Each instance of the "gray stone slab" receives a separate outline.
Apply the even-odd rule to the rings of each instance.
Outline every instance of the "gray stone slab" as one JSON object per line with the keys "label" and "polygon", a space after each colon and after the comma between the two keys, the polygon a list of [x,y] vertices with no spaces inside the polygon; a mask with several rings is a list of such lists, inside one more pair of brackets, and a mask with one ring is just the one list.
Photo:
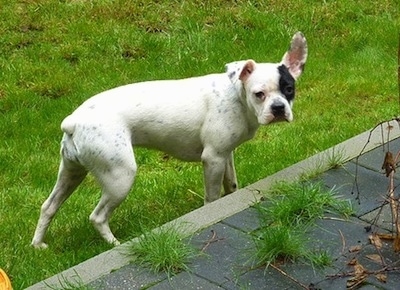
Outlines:
{"label": "gray stone slab", "polygon": [[257,289],[280,290],[288,289],[293,290],[297,290],[304,289],[299,285],[287,278],[283,275],[270,267],[269,268],[259,267],[259,268],[249,271],[237,278],[234,284],[228,282],[222,285],[225,289]]}
{"label": "gray stone slab", "polygon": [[364,228],[366,224],[360,220],[353,218],[347,221],[331,217],[332,218],[318,220],[316,227],[311,230],[310,233],[306,233],[309,239],[309,248],[316,253],[321,252],[327,252],[332,258],[334,262],[331,267],[317,268],[305,261],[298,261],[294,263],[289,262],[281,266],[282,270],[297,281],[306,286],[314,285],[318,288],[325,289],[344,289],[341,281],[332,281],[325,277],[335,274],[347,265],[347,259],[343,256],[349,251],[349,247],[361,245],[368,242],[368,235]]}
{"label": "gray stone slab", "polygon": [[259,228],[260,224],[259,217],[257,209],[251,207],[243,211],[225,219],[221,222],[225,224],[248,233],[253,231]]}
{"label": "gray stone slab", "polygon": [[[364,154],[363,154],[357,158],[358,162],[358,164],[365,167],[373,170],[379,172],[383,172],[382,168],[381,168],[384,160],[385,154],[387,150],[391,151],[395,156],[400,149],[400,138],[398,138],[382,146],[380,146]],[[400,176],[400,172],[397,172],[396,176]],[[354,158],[352,162],[355,162]]]}
{"label": "gray stone slab", "polygon": [[[357,254],[357,258],[360,263],[367,269],[371,271],[376,271],[383,268],[384,264],[393,266],[398,267],[400,266],[400,256],[393,251],[393,247],[392,242],[382,240],[382,248],[378,251],[375,246],[371,244],[367,244],[363,246],[361,250]],[[379,263],[379,261],[375,261],[367,257],[370,255],[375,255],[373,254],[378,254],[383,260],[382,264]],[[400,279],[400,271],[394,271],[391,273],[397,275]]]}
{"label": "gray stone slab", "polygon": [[[361,166],[356,167],[354,163],[348,162],[342,168],[329,170],[322,175],[322,179],[325,185],[331,188],[335,187],[338,194],[351,200],[355,208],[357,216],[360,216],[372,211],[381,206],[385,198],[389,184],[389,180],[382,174],[365,168]],[[355,200],[359,191],[359,201]],[[356,175],[358,179],[354,179]]]}
{"label": "gray stone slab", "polygon": [[[381,287],[370,284],[365,284],[367,285],[362,285],[357,289],[364,290],[391,290],[389,289],[395,290],[400,289],[396,287],[396,288]],[[367,283],[369,283],[368,281]]]}
{"label": "gray stone slab", "polygon": [[[380,282],[372,275],[367,277],[363,284],[355,289],[370,290],[396,290],[400,289],[399,281],[399,277],[397,274],[387,273],[387,281],[389,282],[384,283]],[[348,280],[352,276],[345,276],[347,277],[342,277],[327,279],[316,285],[317,289],[329,290],[346,289],[346,285]]]}
{"label": "gray stone slab", "polygon": [[373,273],[375,271],[383,270],[384,265],[370,259],[367,255],[381,255],[385,261],[385,264],[389,266],[400,267],[400,257],[394,253],[390,243],[383,242],[383,247],[378,251],[372,244],[364,244],[359,251],[353,252],[352,253],[348,252],[344,255],[344,262],[341,269],[337,272],[337,276],[321,281],[318,285],[322,289],[344,289],[346,285],[347,280],[353,276],[349,275],[342,275],[345,273],[350,273],[354,271],[354,267],[348,264],[349,261],[353,259],[363,266],[365,270],[372,274],[366,277],[364,284],[358,289],[391,289],[395,290],[400,289],[400,274],[399,270],[391,271],[382,271],[382,273],[386,273],[387,279],[385,283],[378,280]]}
{"label": "gray stone slab", "polygon": [[373,225],[383,230],[392,231],[394,231],[395,227],[393,226],[392,219],[392,212],[389,204],[387,204],[377,209],[360,217],[360,218],[368,223]]}
{"label": "gray stone slab", "polygon": [[224,289],[217,285],[210,282],[198,276],[187,272],[184,272],[179,274],[168,279],[163,280],[162,282],[147,289],[157,290],[170,289],[183,289],[187,290],[192,289],[205,289],[209,290],[220,289]]}
{"label": "gray stone slab", "polygon": [[[386,265],[400,267],[400,256],[394,253],[391,244],[383,241],[383,248],[378,252],[374,246],[370,244],[368,236],[372,233],[365,232],[366,223],[356,218],[353,218],[348,221],[344,221],[335,219],[324,219],[317,222],[317,226],[310,234],[310,247],[316,251],[323,250],[327,250],[335,260],[333,266],[321,269],[315,268],[310,265],[301,262],[291,263],[286,263],[280,267],[286,273],[305,286],[313,285],[318,289],[345,289],[349,276],[343,276],[342,273],[348,273],[354,271],[353,267],[348,265],[350,261],[354,258],[369,271],[376,271],[384,267],[367,257],[368,255],[375,254],[379,254],[384,258]],[[374,275],[369,275],[365,282],[369,286],[364,289],[400,289],[400,272],[397,270],[388,272],[388,279],[386,283],[379,282]],[[360,247],[360,251],[352,251],[351,249],[356,246]]]}
{"label": "gray stone slab", "polygon": [[192,238],[191,242],[197,249],[203,249],[205,254],[197,258],[190,266],[191,271],[197,275],[206,279],[218,285],[221,285],[229,281],[233,281],[250,267],[250,259],[254,245],[251,236],[224,224],[218,223],[200,232]]}
{"label": "gray stone slab", "polygon": [[90,289],[103,290],[111,290],[124,289],[129,290],[138,289],[142,289],[154,284],[158,283],[166,279],[167,275],[165,273],[155,274],[151,272],[145,268],[141,267],[131,264],[130,264],[117,270],[94,281],[88,285]]}
{"label": "gray stone slab", "polygon": [[321,250],[325,250],[335,259],[339,258],[343,253],[348,251],[349,247],[360,245],[367,243],[369,234],[365,229],[368,224],[357,218],[351,218],[347,220],[337,217],[327,217],[327,218],[318,220],[315,226],[308,235],[310,247],[311,247],[316,251]]}

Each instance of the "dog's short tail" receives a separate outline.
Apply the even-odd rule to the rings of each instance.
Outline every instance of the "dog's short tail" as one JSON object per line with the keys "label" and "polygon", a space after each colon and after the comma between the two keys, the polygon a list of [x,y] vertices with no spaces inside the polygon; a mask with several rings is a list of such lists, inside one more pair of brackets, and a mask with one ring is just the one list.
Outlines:
{"label": "dog's short tail", "polygon": [[66,133],[66,134],[71,135],[74,133],[76,124],[72,117],[72,115],[69,115],[62,121],[61,126],[61,130]]}
{"label": "dog's short tail", "polygon": [[61,154],[67,159],[71,161],[78,162],[79,164],[79,150],[74,141],[74,137],[73,135],[75,131],[76,124],[71,114],[65,118],[61,124],[61,128],[64,133],[62,140],[61,150]]}

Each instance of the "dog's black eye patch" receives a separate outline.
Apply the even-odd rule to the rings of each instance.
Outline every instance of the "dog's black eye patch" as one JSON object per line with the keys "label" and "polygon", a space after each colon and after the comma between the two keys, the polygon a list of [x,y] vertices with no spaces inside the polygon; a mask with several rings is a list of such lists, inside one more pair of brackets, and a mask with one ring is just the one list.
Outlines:
{"label": "dog's black eye patch", "polygon": [[282,65],[278,67],[278,71],[280,75],[279,84],[279,88],[281,92],[286,98],[289,102],[293,100],[295,96],[295,80],[288,70],[286,66]]}

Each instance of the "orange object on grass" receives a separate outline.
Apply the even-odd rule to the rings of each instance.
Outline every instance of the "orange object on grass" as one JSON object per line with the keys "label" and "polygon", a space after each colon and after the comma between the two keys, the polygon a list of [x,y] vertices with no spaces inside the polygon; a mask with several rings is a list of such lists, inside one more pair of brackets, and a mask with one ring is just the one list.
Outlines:
{"label": "orange object on grass", "polygon": [[12,290],[11,282],[6,273],[0,268],[0,290]]}

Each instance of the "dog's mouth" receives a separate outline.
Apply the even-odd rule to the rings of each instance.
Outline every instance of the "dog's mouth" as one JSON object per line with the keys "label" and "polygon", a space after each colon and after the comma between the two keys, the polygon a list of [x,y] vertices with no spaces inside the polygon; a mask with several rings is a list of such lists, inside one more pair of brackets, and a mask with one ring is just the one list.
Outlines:
{"label": "dog's mouth", "polygon": [[263,122],[260,123],[263,124],[269,124],[283,122],[291,122],[293,118],[291,114],[290,115],[284,114],[280,114],[276,115],[272,114],[270,114],[264,118]]}
{"label": "dog's mouth", "polygon": [[260,125],[265,125],[273,123],[284,122],[290,122],[293,120],[293,116],[291,111],[286,109],[287,110],[282,110],[278,112],[270,109],[268,110],[263,112],[262,114],[258,115],[258,120]]}
{"label": "dog's mouth", "polygon": [[273,122],[284,122],[282,121],[290,122],[286,115],[284,114],[282,115],[273,115],[274,117],[272,121]]}

